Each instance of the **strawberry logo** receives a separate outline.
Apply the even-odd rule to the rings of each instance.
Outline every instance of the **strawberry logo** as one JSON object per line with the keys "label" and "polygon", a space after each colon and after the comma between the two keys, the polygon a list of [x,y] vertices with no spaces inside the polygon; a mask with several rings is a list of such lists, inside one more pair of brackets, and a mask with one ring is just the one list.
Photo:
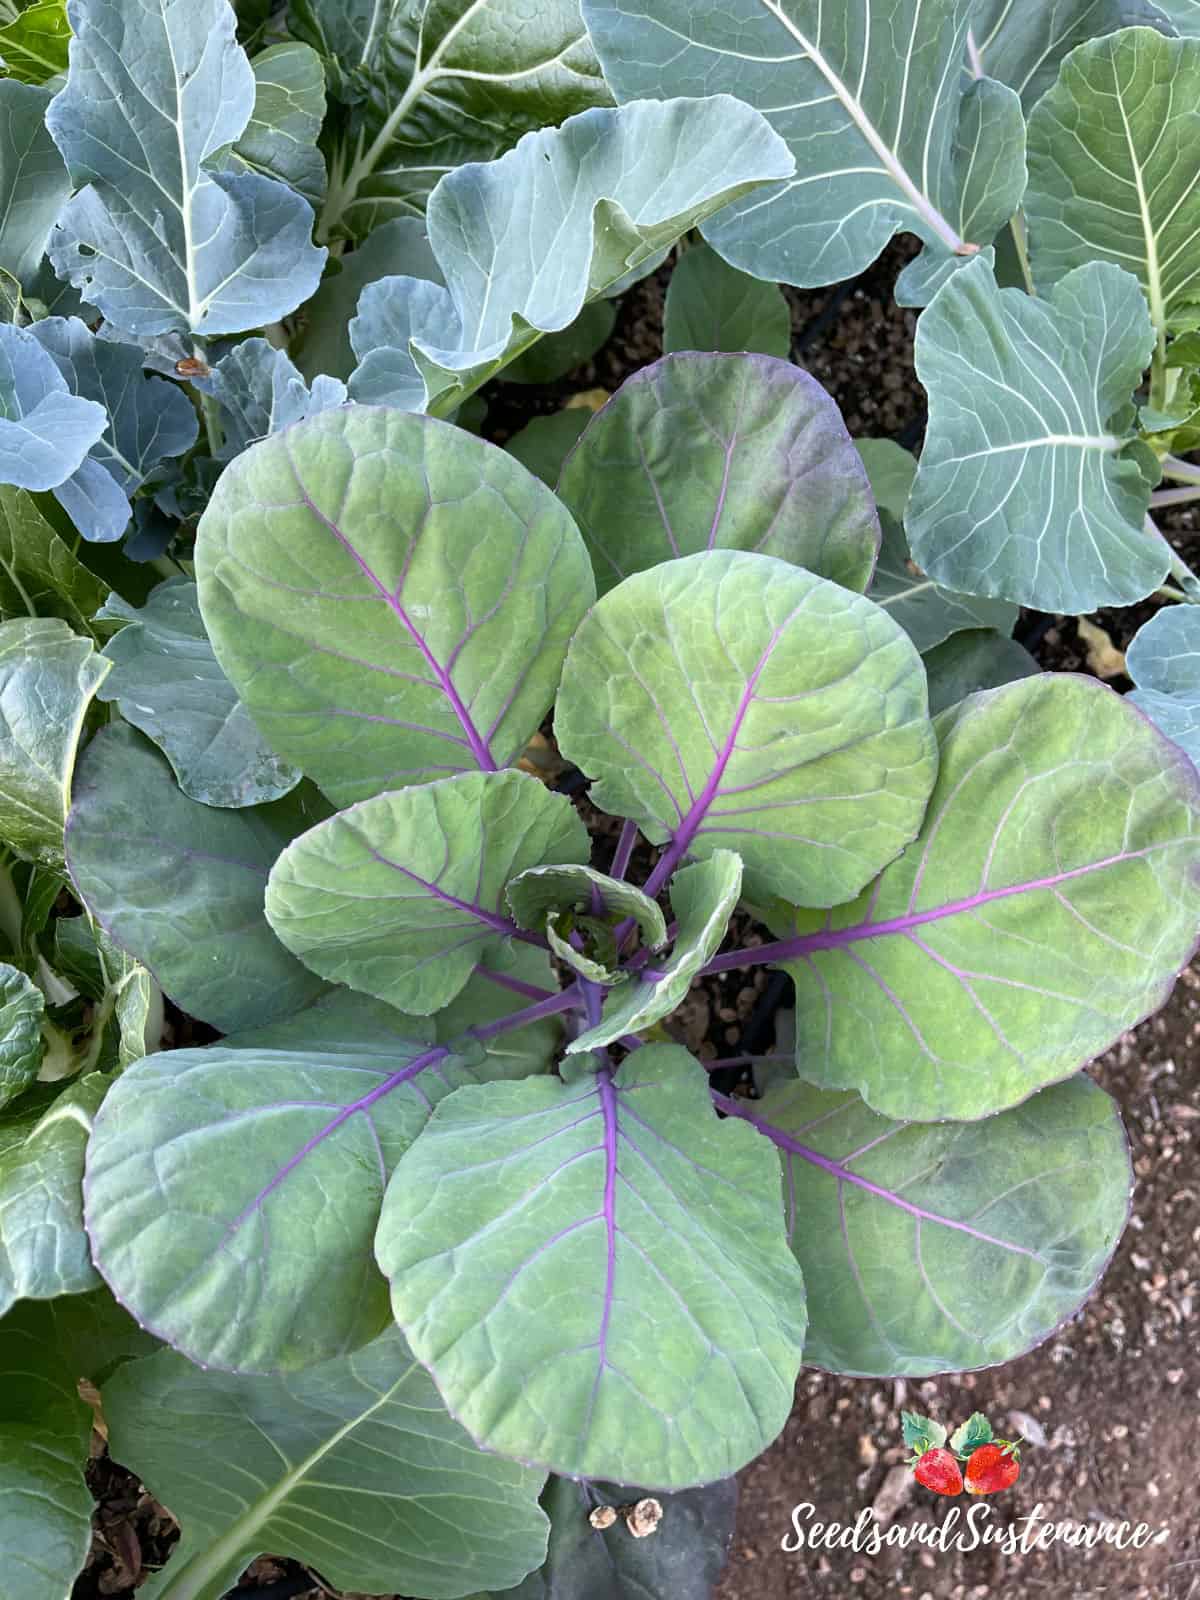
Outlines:
{"label": "strawberry logo", "polygon": [[[954,1497],[965,1490],[970,1494],[989,1495],[1011,1487],[1020,1475],[1020,1443],[995,1438],[990,1422],[983,1413],[973,1413],[949,1438],[942,1424],[916,1413],[901,1412],[903,1437],[913,1454],[907,1459],[917,1481],[935,1493]],[[966,1462],[964,1474],[959,1462]]]}
{"label": "strawberry logo", "polygon": [[968,1460],[965,1471],[965,1486],[968,1493],[978,1495],[992,1494],[1011,1487],[1016,1481],[1020,1473],[1019,1446],[1013,1442],[1000,1440],[983,1444],[973,1451]]}

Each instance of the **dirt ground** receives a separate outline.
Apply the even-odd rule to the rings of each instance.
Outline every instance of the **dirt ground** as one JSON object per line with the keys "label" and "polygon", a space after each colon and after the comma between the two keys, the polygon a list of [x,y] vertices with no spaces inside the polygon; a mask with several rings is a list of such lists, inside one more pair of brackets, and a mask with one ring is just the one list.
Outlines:
{"label": "dirt ground", "polygon": [[[1123,1040],[1090,1070],[1123,1107],[1136,1173],[1131,1223],[1098,1292],[1077,1318],[1036,1351],[1001,1369],[925,1382],[840,1379],[813,1371],[801,1374],[794,1412],[779,1442],[740,1475],[740,1521],[717,1600],[788,1600],[804,1596],[962,1600],[1044,1593],[1053,1600],[1200,1600],[1200,1521],[1195,1508],[1195,1431],[1200,1401],[1200,978],[1200,968],[1185,973],[1166,1009]],[[1039,1504],[1045,1519],[1088,1526],[1102,1519],[1146,1523],[1166,1538],[1140,1551],[1065,1549],[1007,1557],[991,1551],[943,1555],[917,1547],[878,1555],[783,1553],[794,1506],[811,1503],[815,1520],[851,1523],[862,1507],[873,1505],[900,1526],[941,1521],[951,1503],[917,1487],[902,1464],[901,1407],[954,1423],[982,1409],[1002,1436],[1029,1438],[1016,1488],[992,1501],[998,1524],[1029,1516]],[[901,242],[854,285],[815,294],[792,294],[795,358],[834,394],[854,435],[892,436],[915,448],[924,429],[924,405],[911,363],[916,314],[893,305],[890,284],[910,250]],[[165,1558],[175,1533],[170,1519],[136,1480],[101,1455],[89,1471],[99,1504],[93,1556],[73,1600],[126,1595]],[[557,384],[534,390],[493,384],[484,432],[499,443],[537,411],[553,410],[579,388],[615,388],[628,373],[660,354],[662,274],[626,297],[612,338],[597,358]],[[761,971],[694,990],[679,1016],[688,1043],[710,1057],[769,1047],[768,976]],[[1018,630],[1047,668],[1103,672],[1118,689],[1128,688],[1118,658],[1082,635],[1074,620],[1026,616]],[[239,1600],[331,1595],[293,1565],[263,1560],[241,1582]],[[1092,619],[1120,650],[1154,604]],[[1200,552],[1194,510],[1184,507],[1169,524],[1194,567]]]}

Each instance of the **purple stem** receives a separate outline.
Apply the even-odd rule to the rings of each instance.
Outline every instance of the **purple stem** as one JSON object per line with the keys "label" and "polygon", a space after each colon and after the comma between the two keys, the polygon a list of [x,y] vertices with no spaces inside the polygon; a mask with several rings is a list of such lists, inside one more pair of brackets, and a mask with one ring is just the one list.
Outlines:
{"label": "purple stem", "polygon": [[477,963],[475,973],[486,980],[512,992],[533,1000],[543,1000],[551,997],[554,992],[499,972]]}
{"label": "purple stem", "polygon": [[578,1006],[580,999],[580,987],[587,981],[580,979],[577,983],[530,1006],[487,1024],[477,1025],[465,1031],[478,1040],[485,1040],[530,1024]]}
{"label": "purple stem", "polygon": [[967,1224],[921,1208],[893,1191],[873,1183],[842,1164],[802,1144],[784,1131],[748,1110],[744,1103],[710,1089],[711,1097],[719,1110],[748,1122],[780,1149],[817,1167],[835,1177],[839,1184],[846,1183],[856,1186],[919,1219],[964,1232],[974,1238],[1023,1255],[1035,1256],[1035,1252],[1017,1244],[989,1235]]}
{"label": "purple stem", "polygon": [[1054,888],[1062,883],[1143,855],[1145,851],[1127,852],[1047,877],[990,890],[981,890],[971,896],[920,912],[913,912],[880,922],[863,922],[839,929],[823,929],[811,934],[765,944],[755,948],[730,951],[717,956],[701,970],[702,976],[753,965],[780,962],[820,951],[840,948],[857,942],[906,932],[916,927],[966,913],[980,906],[1019,894]]}
{"label": "purple stem", "polygon": [[625,879],[638,834],[637,823],[628,818],[623,825],[614,856],[610,872],[611,877],[621,880]]}

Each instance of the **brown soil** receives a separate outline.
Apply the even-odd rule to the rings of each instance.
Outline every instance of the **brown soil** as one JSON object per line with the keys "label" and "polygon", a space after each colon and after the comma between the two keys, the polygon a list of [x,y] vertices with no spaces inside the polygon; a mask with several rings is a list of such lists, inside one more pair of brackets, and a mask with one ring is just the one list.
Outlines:
{"label": "brown soil", "polygon": [[[730,1563],[715,1600],[791,1600],[804,1596],[911,1596],[915,1600],[962,1600],[1044,1593],[1054,1600],[1192,1600],[1200,1595],[1200,1522],[1193,1512],[1193,1439],[1200,1402],[1200,975],[1186,972],[1167,1007],[1089,1069],[1123,1108],[1136,1172],[1131,1223],[1098,1292],[1077,1318],[1037,1350],[1003,1368],[923,1382],[842,1379],[814,1371],[802,1373],[792,1416],[777,1444],[740,1475],[741,1507]],[[999,1526],[1032,1514],[1087,1527],[1101,1520],[1143,1522],[1167,1538],[1140,1551],[1066,1549],[1006,1557],[990,1551],[943,1555],[914,1546],[877,1555],[783,1553],[794,1506],[812,1503],[814,1520],[847,1524],[871,1504],[899,1526],[941,1522],[951,1504],[918,1487],[904,1466],[898,1413],[903,1406],[953,1424],[982,1409],[1003,1437],[1027,1436],[1019,1484],[992,1502]],[[793,308],[793,357],[831,390],[854,436],[890,436],[919,449],[925,406],[911,360],[916,314],[896,307],[890,295],[896,272],[913,251],[901,241],[848,289],[788,294]],[[174,1535],[169,1518],[130,1474],[101,1456],[88,1471],[99,1505],[93,1555],[73,1600],[126,1595],[163,1561]],[[556,410],[579,389],[615,389],[628,374],[659,355],[665,269],[627,295],[609,344],[590,362],[559,382],[541,388],[489,385],[484,435],[501,443],[536,413]],[[707,982],[693,990],[677,1019],[686,1042],[706,1058],[765,1048],[763,999],[770,977],[762,971]],[[1031,617],[1017,629],[1048,669],[1092,672],[1096,660],[1074,619]],[[237,1594],[332,1596],[324,1587],[297,1589],[303,1570],[267,1557],[245,1575]],[[1198,510],[1186,506],[1163,523],[1192,567],[1200,565]],[[1121,650],[1158,602],[1092,618]],[[1118,690],[1130,685],[1119,673],[1109,679]]]}

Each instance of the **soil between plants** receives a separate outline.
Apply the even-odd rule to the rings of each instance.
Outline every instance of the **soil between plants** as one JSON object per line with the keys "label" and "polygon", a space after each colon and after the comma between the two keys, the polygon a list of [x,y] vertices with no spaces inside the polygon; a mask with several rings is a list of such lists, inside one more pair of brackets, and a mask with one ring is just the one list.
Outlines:
{"label": "soil between plants", "polygon": [[[1131,1222],[1096,1293],[1075,1319],[1032,1353],[1002,1368],[926,1381],[844,1379],[807,1369],[801,1373],[792,1415],[778,1443],[741,1473],[739,1524],[716,1600],[795,1600],[808,1596],[969,1600],[1044,1593],[1053,1600],[1200,1600],[1200,1520],[1195,1509],[1195,1444],[1200,1384],[1200,967],[1185,972],[1167,1006],[1088,1069],[1120,1104],[1130,1136],[1135,1172]],[[985,1411],[1002,1437],[1030,1437],[1016,1488],[991,1502],[998,1527],[1031,1515],[1087,1527],[1101,1520],[1143,1522],[1167,1538],[1140,1551],[1053,1549],[1009,1558],[990,1550],[944,1555],[915,1546],[879,1554],[782,1552],[794,1506],[810,1503],[813,1520],[852,1524],[862,1507],[873,1506],[897,1526],[941,1522],[952,1503],[918,1487],[903,1464],[899,1409],[927,1412],[952,1427],[974,1410]],[[812,294],[787,291],[793,314],[793,357],[833,393],[854,436],[887,436],[919,448],[926,411],[911,359],[916,313],[894,306],[891,284],[913,249],[902,240],[854,284]],[[72,1600],[127,1596],[167,1559],[175,1523],[133,1475],[108,1459],[98,1435],[88,1478],[98,1503],[93,1553]],[[501,444],[533,415],[555,410],[579,390],[616,388],[628,374],[660,355],[664,270],[626,295],[611,339],[592,361],[552,386],[489,385],[484,435]],[[769,1047],[768,975],[760,969],[697,984],[676,1017],[683,1042],[709,1059]],[[1046,669],[1090,672],[1099,659],[1072,619],[1024,616],[1018,630]],[[231,1594],[268,1600],[335,1595],[294,1563],[267,1557],[255,1563]],[[1119,651],[1158,603],[1151,600],[1126,612],[1092,616]],[[1186,560],[1200,566],[1196,509],[1184,506],[1163,523]],[[1119,690],[1130,686],[1119,673],[1108,679]]]}

